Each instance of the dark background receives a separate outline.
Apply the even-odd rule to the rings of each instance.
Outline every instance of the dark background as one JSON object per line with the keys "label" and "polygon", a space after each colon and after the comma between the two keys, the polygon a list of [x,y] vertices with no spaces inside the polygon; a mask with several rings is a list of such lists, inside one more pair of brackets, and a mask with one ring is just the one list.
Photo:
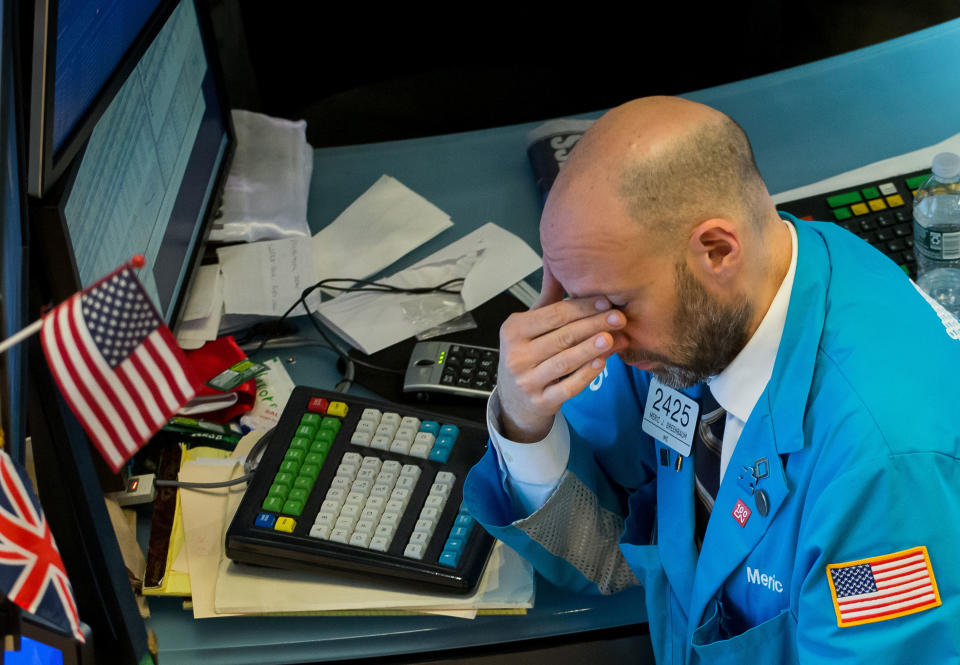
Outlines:
{"label": "dark background", "polygon": [[[775,71],[877,43],[960,16],[960,4],[954,0],[857,0],[812,1],[748,0],[722,3],[642,2],[625,9],[597,3],[579,3],[547,13],[516,4],[502,7],[474,3],[395,8],[355,2],[332,7],[330,3],[309,1],[211,0],[214,25],[232,106],[280,117],[308,120],[308,141],[316,147],[372,142],[470,130],[601,110],[641,95],[684,93]],[[957,74],[954,64],[929,63],[951,77]]]}

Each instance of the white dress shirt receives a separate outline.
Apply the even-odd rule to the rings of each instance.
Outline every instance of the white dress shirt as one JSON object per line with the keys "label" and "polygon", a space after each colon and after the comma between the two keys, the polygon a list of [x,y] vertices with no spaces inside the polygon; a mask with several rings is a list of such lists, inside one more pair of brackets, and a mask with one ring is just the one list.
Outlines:
{"label": "white dress shirt", "polygon": [[[789,229],[792,243],[790,266],[776,294],[756,331],[734,360],[719,374],[706,380],[714,397],[727,412],[721,453],[720,472],[721,482],[745,423],[771,377],[784,327],[796,269],[798,245],[796,231],[791,223],[783,220]],[[526,515],[531,514],[544,504],[557,485],[567,466],[570,444],[569,433],[563,413],[557,413],[552,429],[543,440],[533,443],[517,443],[500,435],[500,406],[498,394],[495,390],[488,401],[487,424],[493,445],[497,451],[501,474],[519,511]]]}

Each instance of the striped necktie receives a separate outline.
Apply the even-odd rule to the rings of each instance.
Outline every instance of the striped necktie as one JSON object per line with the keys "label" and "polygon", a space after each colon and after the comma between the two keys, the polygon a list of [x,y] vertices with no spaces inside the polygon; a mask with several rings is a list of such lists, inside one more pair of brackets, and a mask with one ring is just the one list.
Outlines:
{"label": "striped necktie", "polygon": [[694,536],[697,549],[701,548],[707,525],[719,487],[720,479],[720,461],[726,412],[716,401],[707,387],[701,400],[700,416],[695,435],[693,450],[695,477],[695,529]]}

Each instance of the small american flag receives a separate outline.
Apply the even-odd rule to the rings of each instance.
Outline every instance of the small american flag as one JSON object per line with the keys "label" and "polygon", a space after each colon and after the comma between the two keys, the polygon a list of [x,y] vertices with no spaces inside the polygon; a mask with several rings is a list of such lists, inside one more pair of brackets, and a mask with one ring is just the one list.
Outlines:
{"label": "small american flag", "polygon": [[20,607],[49,621],[82,642],[84,638],[79,628],[79,619],[71,585],[49,527],[28,481],[5,452],[0,451],[0,591]]}
{"label": "small american flag", "polygon": [[926,547],[921,546],[895,553],[841,564],[829,564],[827,570],[839,626],[844,627],[894,618],[939,606],[941,602]]}
{"label": "small american flag", "polygon": [[42,345],[51,371],[67,401],[111,468],[116,471],[184,404],[194,396],[196,382],[184,356],[136,277],[130,265],[125,265],[87,289],[67,299],[44,318],[41,330]]}

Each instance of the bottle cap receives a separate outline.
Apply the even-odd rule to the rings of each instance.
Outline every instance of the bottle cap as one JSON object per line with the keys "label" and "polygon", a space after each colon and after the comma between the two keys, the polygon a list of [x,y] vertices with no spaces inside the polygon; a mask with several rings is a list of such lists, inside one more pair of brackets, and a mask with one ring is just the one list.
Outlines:
{"label": "bottle cap", "polygon": [[938,178],[947,180],[956,179],[960,174],[960,156],[950,152],[937,153],[933,159],[932,166],[932,171]]}

